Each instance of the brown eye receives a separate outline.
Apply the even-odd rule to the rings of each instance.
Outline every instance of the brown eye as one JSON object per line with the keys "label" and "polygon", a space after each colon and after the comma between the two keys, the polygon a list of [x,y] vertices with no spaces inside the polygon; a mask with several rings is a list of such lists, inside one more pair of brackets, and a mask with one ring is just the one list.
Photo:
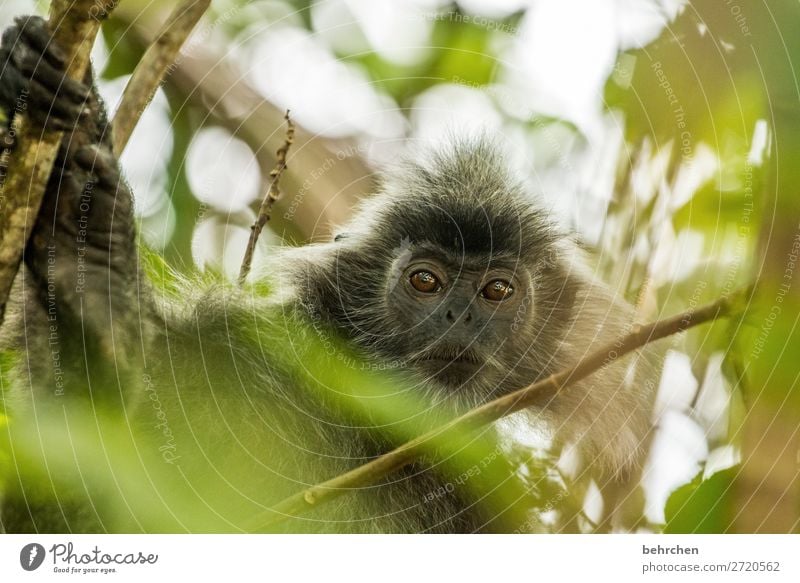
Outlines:
{"label": "brown eye", "polygon": [[483,297],[491,301],[499,302],[507,299],[514,293],[514,289],[510,282],[499,279],[495,279],[490,282],[482,289],[481,294]]}
{"label": "brown eye", "polygon": [[410,282],[415,289],[423,293],[434,293],[440,291],[442,286],[439,280],[435,275],[428,271],[421,270],[412,274],[410,278]]}

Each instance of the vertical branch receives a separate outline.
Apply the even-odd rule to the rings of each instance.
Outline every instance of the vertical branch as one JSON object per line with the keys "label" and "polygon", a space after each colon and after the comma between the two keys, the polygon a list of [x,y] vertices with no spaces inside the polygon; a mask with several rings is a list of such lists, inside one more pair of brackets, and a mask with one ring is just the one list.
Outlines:
{"label": "vertical branch", "polygon": [[294,138],[294,125],[287,110],[284,117],[287,124],[284,144],[277,150],[276,155],[277,162],[275,167],[270,173],[270,184],[267,192],[263,200],[256,220],[251,227],[251,232],[238,279],[240,286],[244,283],[249,273],[257,242],[263,228],[269,220],[272,207],[280,195],[279,184],[280,177],[287,166],[286,157]]}
{"label": "vertical branch", "polygon": [[161,83],[169,67],[176,62],[181,48],[209,6],[212,0],[183,0],[173,10],[136,67],[124,90],[120,104],[113,121],[113,149],[116,157],[122,153],[145,108],[152,99],[158,87]]}
{"label": "vertical branch", "polygon": [[[19,268],[25,247],[39,210],[44,193],[62,138],[62,132],[46,130],[37,135],[24,116],[14,122],[19,122],[15,147],[7,176],[2,187],[0,218],[0,321],[1,325],[12,285]],[[66,74],[73,79],[82,79],[89,63],[90,53],[102,21],[116,5],[117,0],[52,0],[48,23],[53,33],[53,39],[65,53],[67,65]]]}

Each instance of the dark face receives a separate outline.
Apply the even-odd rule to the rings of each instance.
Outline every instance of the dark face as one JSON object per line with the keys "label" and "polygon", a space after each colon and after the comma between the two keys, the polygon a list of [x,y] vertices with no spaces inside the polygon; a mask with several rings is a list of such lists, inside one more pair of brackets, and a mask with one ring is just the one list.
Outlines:
{"label": "dark face", "polygon": [[472,402],[520,387],[548,371],[556,347],[559,322],[568,323],[566,307],[570,294],[563,291],[565,276],[552,260],[560,233],[526,190],[504,171],[506,161],[487,145],[463,145],[452,152],[433,156],[424,164],[412,164],[388,181],[380,194],[354,221],[354,234],[340,236],[335,261],[310,279],[323,288],[308,299],[323,298],[326,311],[337,328],[371,357],[391,361],[392,367],[410,368],[449,390],[448,395],[470,397]]}
{"label": "dark face", "polygon": [[431,249],[421,249],[397,260],[390,271],[386,289],[387,322],[395,341],[390,343],[396,347],[405,346],[404,357],[409,365],[445,385],[455,386],[481,379],[496,378],[508,364],[504,357],[522,320],[529,316],[520,308],[532,290],[529,273],[514,261],[491,260],[467,257],[457,261]]}

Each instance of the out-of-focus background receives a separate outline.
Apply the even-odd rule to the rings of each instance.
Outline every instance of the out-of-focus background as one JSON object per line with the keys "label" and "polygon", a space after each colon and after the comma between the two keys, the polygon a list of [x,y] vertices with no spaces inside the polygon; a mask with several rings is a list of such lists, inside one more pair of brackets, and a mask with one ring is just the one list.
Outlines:
{"label": "out-of-focus background", "polygon": [[[800,5],[793,1],[749,2],[735,0],[329,0],[313,2],[215,0],[145,113],[122,159],[134,192],[144,240],[178,270],[213,269],[236,275],[275,154],[284,137],[282,114],[288,107],[299,128],[268,234],[271,243],[294,244],[326,239],[375,186],[374,172],[403,154],[461,133],[483,131],[497,138],[544,206],[596,253],[598,274],[635,304],[643,321],[697,306],[756,279],[763,285],[744,328],[738,319],[670,339],[654,415],[657,426],[636,492],[630,493],[635,528],[681,532],[786,531],[798,529],[799,422],[797,305],[800,240],[800,83],[794,73],[800,60]],[[175,1],[121,0],[92,56],[103,94],[113,110],[130,73]],[[586,518],[599,523],[607,506],[598,484],[587,484],[583,502]],[[0,26],[5,27],[16,14],[46,11],[46,3],[2,0]],[[255,261],[268,266],[268,249],[260,248]]]}

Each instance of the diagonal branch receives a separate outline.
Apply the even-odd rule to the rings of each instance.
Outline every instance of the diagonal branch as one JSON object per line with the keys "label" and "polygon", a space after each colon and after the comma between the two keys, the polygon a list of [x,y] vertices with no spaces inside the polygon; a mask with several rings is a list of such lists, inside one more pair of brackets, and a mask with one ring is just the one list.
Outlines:
{"label": "diagonal branch", "polygon": [[[1,325],[12,285],[20,266],[24,250],[36,219],[62,138],[62,132],[46,130],[37,135],[23,117],[16,138],[16,144],[7,176],[2,186],[0,221],[0,321]],[[67,65],[66,72],[71,79],[82,80],[89,63],[90,53],[102,21],[116,5],[116,0],[52,0],[48,24],[53,33],[53,39],[65,52]]]}
{"label": "diagonal branch", "polygon": [[430,431],[363,465],[331,479],[298,492],[250,520],[245,527],[248,531],[262,531],[359,487],[373,483],[412,462],[423,454],[432,441],[446,439],[448,435],[477,429],[533,405],[541,391],[558,392],[649,343],[716,319],[743,312],[755,291],[750,286],[705,306],[645,325],[635,325],[627,335],[581,359],[576,365],[476,408],[440,427]]}
{"label": "diagonal branch", "polygon": [[210,5],[211,0],[183,0],[173,10],[137,65],[125,88],[120,104],[113,121],[113,149],[116,157],[122,153],[145,108],[150,102],[168,70],[176,61],[182,46]]}

